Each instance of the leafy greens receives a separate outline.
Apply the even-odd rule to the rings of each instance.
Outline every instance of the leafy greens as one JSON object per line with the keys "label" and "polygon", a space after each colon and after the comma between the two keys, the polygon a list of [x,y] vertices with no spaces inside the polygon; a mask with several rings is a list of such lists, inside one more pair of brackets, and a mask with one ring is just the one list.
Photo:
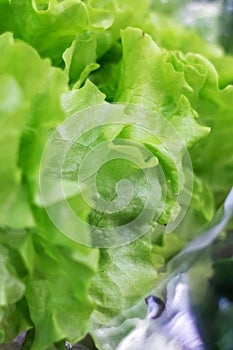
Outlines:
{"label": "leafy greens", "polygon": [[[232,57],[225,54],[218,44],[207,43],[193,30],[184,28],[173,19],[153,9],[148,1],[117,0],[112,2],[92,0],[44,0],[0,0],[0,7],[0,147],[0,328],[0,343],[10,342],[22,331],[35,329],[31,350],[53,349],[67,338],[72,344],[90,332],[99,350],[112,350],[134,326],[134,319],[139,314],[143,317],[145,311],[140,302],[162,278],[166,263],[210,221],[216,209],[223,201],[232,185],[233,162],[232,155],[233,114]],[[105,141],[118,145],[122,139],[137,142],[140,146],[135,153],[142,155],[141,146],[150,151],[156,161],[148,164],[148,168],[160,162],[168,190],[162,214],[155,223],[161,228],[158,233],[151,224],[151,230],[137,240],[124,246],[107,248],[94,248],[74,242],[61,233],[50,220],[41,200],[39,179],[41,159],[46,145],[55,129],[71,117],[87,109],[92,110],[101,105],[110,108],[115,103],[138,105],[148,110],[149,116],[159,116],[170,125],[181,142],[181,150],[173,143],[172,157],[154,136],[130,123],[116,127],[100,126],[99,134],[87,133],[82,140],[86,146],[77,148],[82,159],[71,153],[65,167],[65,178],[72,187],[66,198],[70,206],[81,211],[83,217],[93,223],[99,223],[98,212],[91,209],[73,189],[80,161],[84,158],[88,148]],[[182,172],[176,164],[183,164],[184,148],[188,149],[193,167],[185,170],[193,179],[193,188],[185,219],[170,233],[165,233],[167,224],[180,209],[175,196],[178,189],[186,190]],[[124,168],[124,161],[108,163],[96,178],[102,198],[111,201],[116,183],[122,179],[118,169]],[[116,217],[121,223],[129,220],[142,209],[142,201],[146,187],[139,171],[132,166],[121,173],[139,185],[132,205]],[[158,126],[161,139],[172,145],[166,130]],[[53,203],[59,203],[60,198],[54,189],[51,193]],[[107,333],[101,333],[104,324],[110,325]],[[107,215],[104,225],[110,226],[111,221]],[[154,121],[145,119],[149,126]],[[66,220],[59,211],[62,220]]]}

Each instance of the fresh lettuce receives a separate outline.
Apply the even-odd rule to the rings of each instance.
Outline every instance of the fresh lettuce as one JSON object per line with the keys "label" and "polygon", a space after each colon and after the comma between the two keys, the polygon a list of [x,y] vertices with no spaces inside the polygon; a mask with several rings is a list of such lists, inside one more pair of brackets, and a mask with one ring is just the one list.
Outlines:
{"label": "fresh lettuce", "polygon": [[[73,344],[90,332],[99,350],[112,350],[135,325],[138,315],[144,318],[146,310],[141,301],[163,278],[166,265],[212,218],[216,209],[223,201],[232,185],[233,162],[232,155],[233,114],[232,59],[217,44],[207,43],[193,30],[188,30],[171,18],[161,13],[147,1],[117,0],[112,2],[91,0],[44,1],[34,0],[0,0],[0,120],[0,162],[0,343],[10,342],[22,331],[32,330],[30,349],[35,350],[54,349],[67,340]],[[149,213],[146,234],[139,226],[133,228],[139,233],[136,240],[133,230],[127,233],[130,238],[125,245],[89,247],[89,236],[84,245],[70,239],[58,229],[49,216],[52,207],[56,220],[63,224],[72,226],[63,209],[64,202],[85,221],[99,230],[112,228],[116,223],[123,225],[131,221],[143,210],[148,188],[143,176],[145,171],[154,171],[158,165],[163,173],[162,181],[153,183],[149,205],[156,203],[159,209]],[[120,159],[106,163],[97,173],[96,186],[102,199],[110,204],[119,194],[123,195],[121,205],[127,202],[129,187],[124,185],[129,181],[134,185],[133,200],[115,216],[107,210],[101,212],[84,199],[91,198],[91,203],[98,203],[99,197],[93,194],[92,187],[82,190],[76,184],[84,160],[87,169],[93,169],[93,159],[85,158],[89,151],[103,142],[121,155]],[[68,152],[63,167],[64,197],[55,186],[60,175],[57,166],[70,136],[84,123],[96,126],[82,135]],[[41,193],[41,161],[55,134],[54,151],[47,164],[55,181],[45,188],[50,203],[44,203]],[[183,209],[183,222],[170,226]],[[119,120],[113,125],[104,125],[118,113]],[[76,226],[79,236],[86,234]],[[121,192],[117,188],[118,183],[122,183]]]}
{"label": "fresh lettuce", "polygon": [[[49,60],[42,60],[34,49],[26,43],[14,39],[9,32],[1,36],[0,43],[2,53],[0,62],[1,78],[1,161],[4,165],[1,169],[1,209],[0,220],[1,228],[0,233],[2,269],[1,280],[1,342],[11,340],[22,330],[30,328],[35,325],[36,329],[34,342],[32,348],[36,349],[47,348],[55,342],[66,337],[75,340],[86,334],[88,322],[93,306],[88,298],[87,292],[91,277],[94,275],[97,266],[98,252],[73,243],[66,239],[53,229],[44,212],[34,206],[39,195],[38,176],[42,152],[51,130],[66,117],[61,105],[61,93],[67,93],[67,79],[61,70],[51,67]],[[66,317],[73,317],[73,321],[67,324]],[[77,285],[76,276],[79,275],[79,282]],[[52,297],[52,290],[57,296]]]}

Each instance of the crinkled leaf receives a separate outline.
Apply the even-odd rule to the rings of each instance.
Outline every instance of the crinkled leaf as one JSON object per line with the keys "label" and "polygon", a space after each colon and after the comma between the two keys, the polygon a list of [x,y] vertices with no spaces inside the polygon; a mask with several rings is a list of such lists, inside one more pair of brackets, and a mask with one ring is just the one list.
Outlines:
{"label": "crinkled leaf", "polygon": [[83,337],[87,331],[90,316],[93,307],[87,296],[87,292],[90,280],[94,273],[97,260],[97,254],[94,250],[73,244],[62,247],[56,246],[49,246],[47,239],[44,240],[39,237],[35,237],[34,245],[36,250],[40,249],[41,253],[36,259],[33,280],[29,279],[27,283],[26,298],[28,302],[30,314],[36,328],[35,338],[31,349],[45,348],[57,341],[66,338],[73,342]]}
{"label": "crinkled leaf", "polygon": [[[202,122],[211,127],[211,132],[207,140],[203,140],[193,150],[191,154],[196,172],[206,181],[213,192],[218,204],[221,203],[226,194],[232,186],[233,161],[232,157],[233,153],[232,141],[233,126],[232,115],[233,111],[232,107],[233,89],[230,85],[222,90],[218,86],[218,75],[213,66],[209,63],[207,79],[200,92],[197,109]],[[198,61],[207,62],[204,58],[199,57]]]}
{"label": "crinkled leaf", "polygon": [[[148,237],[146,236],[130,244],[122,247],[107,249],[100,249],[100,255],[99,266],[97,275],[93,278],[90,293],[91,298],[96,303],[96,308],[92,315],[91,327],[93,336],[96,342],[101,349],[113,349],[110,339],[112,336],[110,331],[106,342],[105,328],[118,327],[124,317],[124,312],[137,302],[138,300],[152,288],[157,278],[157,274],[151,262],[151,246]],[[115,334],[112,339],[113,343],[116,342],[116,338],[120,337],[120,334]],[[143,279],[143,285],[141,282]]]}
{"label": "crinkled leaf", "polygon": [[[11,252],[11,257],[15,256],[11,263],[9,272],[14,270],[12,266],[16,265],[17,269],[24,278],[24,286],[20,281],[18,286],[14,280],[14,276],[12,272],[12,277],[8,284],[5,281],[1,286],[5,288],[12,288],[11,293],[8,289],[7,298],[20,294],[16,300],[12,297],[8,302],[14,302],[24,295],[26,296],[27,306],[21,303],[11,315],[8,315],[8,322],[14,322],[10,327],[15,327],[14,332],[18,332],[33,326],[35,327],[35,338],[31,349],[47,348],[55,342],[66,338],[73,342],[83,337],[87,331],[91,313],[93,309],[93,305],[88,296],[88,290],[91,278],[95,274],[98,258],[98,251],[93,249],[81,246],[71,241],[52,228],[51,224],[50,234],[51,238],[46,236],[43,230],[43,226],[42,222],[43,216],[37,214],[36,217],[38,226],[41,230],[41,236],[32,231],[26,231],[22,232],[5,230],[0,237],[1,241],[8,246]],[[14,333],[10,335],[14,337],[18,334]],[[45,229],[48,230],[48,222]],[[5,256],[1,254],[2,259]]]}
{"label": "crinkled leaf", "polygon": [[57,63],[61,63],[61,56],[63,52],[71,43],[75,35],[76,35],[88,28],[89,20],[87,9],[85,5],[82,1],[69,0],[64,2],[47,0],[43,2],[27,0],[22,2],[14,1],[11,2],[14,13],[16,25],[16,35],[35,47],[42,56],[52,58],[53,61]]}
{"label": "crinkled leaf", "polygon": [[[208,129],[202,127],[195,122],[195,115],[187,99],[183,95],[190,97],[195,93],[193,87],[190,83],[185,74],[188,69],[194,70],[193,66],[185,66],[180,59],[173,54],[160,49],[156,43],[151,38],[142,31],[138,29],[128,28],[122,32],[123,58],[122,57],[121,72],[119,82],[115,97],[115,101],[125,102],[139,104],[158,111],[172,123],[182,137],[182,140],[189,146],[208,134]],[[203,77],[199,75],[195,78],[203,81]],[[169,110],[169,114],[165,113]]]}
{"label": "crinkled leaf", "polygon": [[[93,278],[90,294],[97,305],[98,308],[106,308],[106,312],[118,312],[123,309],[128,307],[133,301],[137,300],[141,293],[143,287],[146,292],[154,282],[156,278],[156,272],[151,264],[151,247],[148,238],[146,237],[135,242],[120,248],[105,249],[101,249],[100,253],[99,270],[97,276]],[[141,286],[141,277],[146,269],[148,273],[144,278],[143,286]]]}
{"label": "crinkled leaf", "polygon": [[69,76],[69,80],[71,84],[75,83],[76,87],[79,87],[92,71],[97,69],[99,66],[96,62],[96,38],[90,34],[82,37],[79,37],[73,41],[71,46],[64,52],[63,57],[66,65],[65,70]]}
{"label": "crinkled leaf", "polygon": [[82,88],[78,89],[74,89],[66,92],[61,95],[61,101],[62,107],[64,110],[67,116],[70,116],[74,114],[83,109],[85,109],[95,105],[97,105],[105,103],[105,95],[101,93],[95,85],[89,80],[87,80],[85,84]]}

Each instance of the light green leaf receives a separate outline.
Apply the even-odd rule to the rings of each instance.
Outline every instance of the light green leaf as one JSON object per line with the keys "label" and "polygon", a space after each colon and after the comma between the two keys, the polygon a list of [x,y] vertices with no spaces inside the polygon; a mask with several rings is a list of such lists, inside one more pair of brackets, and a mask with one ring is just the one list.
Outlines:
{"label": "light green leaf", "polygon": [[[194,71],[194,67],[185,62],[181,56],[181,60],[173,54],[159,48],[157,44],[149,36],[139,29],[128,28],[122,32],[123,56],[121,66],[121,72],[118,86],[115,97],[115,101],[132,103],[141,105],[160,112],[162,116],[168,119],[170,123],[174,126],[188,147],[200,139],[208,134],[209,130],[197,124],[195,120],[195,112],[193,111],[187,98],[193,98],[193,95],[197,93],[194,88],[190,83],[190,79],[194,80],[193,75],[188,79],[186,71],[190,70]],[[200,74],[196,74],[196,79],[197,83],[201,87],[203,83],[203,76]]]}
{"label": "light green leaf", "polygon": [[97,45],[95,36],[94,37],[92,34],[80,36],[72,42],[72,45],[63,53],[63,58],[65,62],[65,71],[69,76],[69,80],[70,84],[76,83],[76,87],[80,87],[83,82],[93,70],[95,70],[100,66],[96,62],[96,45]]}
{"label": "light green leaf", "polygon": [[87,80],[85,84],[82,88],[78,89],[76,89],[66,92],[61,95],[61,101],[62,107],[64,110],[67,116],[70,116],[83,109],[96,105],[105,103],[105,95],[101,93],[95,85],[89,80]]}
{"label": "light green leaf", "polygon": [[62,247],[49,245],[47,241],[36,236],[34,242],[36,250],[40,250],[42,254],[37,257],[36,266],[32,279],[27,280],[26,298],[29,306],[30,315],[36,328],[35,338],[31,349],[47,348],[55,342],[65,338],[73,342],[77,341],[84,336],[87,331],[90,316],[93,307],[87,296],[87,292],[90,280],[95,271],[97,260],[97,252],[89,248],[82,247],[75,244]]}
{"label": "light green leaf", "polygon": [[[107,329],[112,325],[119,328],[124,316],[124,312],[133,305],[154,286],[157,276],[156,270],[153,267],[151,261],[151,246],[147,235],[145,237],[123,247],[110,249],[100,249],[99,271],[97,275],[93,278],[90,293],[92,299],[96,305],[96,309],[92,315],[91,328],[93,336],[100,349],[113,349],[109,343],[111,343],[111,331],[108,333]],[[121,330],[118,334],[116,333],[112,340],[114,343],[120,336]],[[123,332],[127,331],[127,327],[124,331]],[[108,340],[106,343],[106,336]],[[143,285],[141,282],[143,279]]]}
{"label": "light green leaf", "polygon": [[0,306],[6,306],[9,304],[13,304],[23,296],[25,289],[25,285],[22,283],[17,275],[15,270],[11,264],[9,253],[7,249],[1,245],[0,263]]}
{"label": "light green leaf", "polygon": [[16,81],[10,76],[4,75],[0,75],[0,126],[2,131],[0,137],[0,146],[1,150],[0,157],[0,161],[2,165],[0,171],[0,224],[15,227],[33,226],[33,220],[32,215],[29,207],[26,188],[21,183],[22,173],[18,165],[18,157],[20,146],[20,140],[23,129],[26,122],[26,103],[22,92]]}
{"label": "light green leaf", "polygon": [[[218,88],[218,75],[214,67],[209,63],[208,75],[206,81],[201,90],[198,102],[198,111],[201,122],[211,127],[212,131],[207,139],[202,141],[193,149],[191,154],[196,172],[201,178],[205,180],[208,185],[213,192],[218,206],[222,202],[232,185],[233,159],[232,157],[233,153],[232,139],[233,127],[232,113],[233,113],[232,101],[233,97],[233,88],[231,84],[222,90]],[[200,57],[199,59],[202,63],[205,59]]]}
{"label": "light green leaf", "polygon": [[27,0],[20,2],[13,0],[11,3],[15,14],[16,30],[17,36],[34,46],[43,57],[50,57],[55,62],[60,64],[63,51],[70,45],[75,35],[79,34],[89,27],[89,19],[87,9],[84,3],[78,0],[69,0],[64,2],[47,0],[42,2]]}

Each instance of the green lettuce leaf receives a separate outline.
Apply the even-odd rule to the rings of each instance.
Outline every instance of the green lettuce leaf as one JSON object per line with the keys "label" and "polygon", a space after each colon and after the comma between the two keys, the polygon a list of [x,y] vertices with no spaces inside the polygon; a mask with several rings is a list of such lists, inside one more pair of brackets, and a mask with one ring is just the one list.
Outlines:
{"label": "green lettuce leaf", "polygon": [[35,266],[34,275],[27,278],[27,287],[25,296],[29,306],[30,315],[36,330],[34,340],[31,349],[47,348],[55,342],[64,339],[68,339],[72,342],[79,340],[85,335],[88,329],[89,320],[93,307],[87,296],[89,282],[94,273],[97,260],[97,256],[96,252],[78,245],[67,247],[57,246],[49,248],[48,241],[38,236],[34,240],[34,249],[42,251],[35,262]]}
{"label": "green lettuce leaf", "polygon": [[[37,183],[40,161],[44,146],[49,136],[49,129],[55,127],[58,123],[64,119],[64,114],[60,106],[60,93],[66,90],[66,78],[64,74],[56,68],[52,68],[49,60],[41,60],[36,51],[27,44],[14,39],[10,33],[6,33],[1,36],[0,41],[0,48],[3,53],[0,59],[1,87],[1,124],[3,132],[1,134],[1,147],[3,151],[1,154],[1,161],[7,166],[1,169],[2,184],[1,195],[1,202],[3,205],[0,216],[1,220],[1,224],[16,227],[25,227],[33,225],[33,218],[28,204],[30,196],[34,196],[39,191]],[[25,177],[30,184],[30,191],[25,184]]]}
{"label": "green lettuce leaf", "polygon": [[[162,116],[169,120],[170,123],[175,126],[185,144],[189,147],[200,139],[208,134],[208,129],[198,125],[195,120],[196,115],[189,104],[187,97],[191,98],[197,93],[190,84],[186,71],[190,70],[194,71],[193,67],[185,66],[181,60],[173,54],[159,48],[157,44],[147,35],[142,31],[138,29],[129,28],[122,32],[123,57],[121,64],[121,73],[115,97],[115,101],[132,103],[142,105],[160,112]],[[196,76],[197,84],[201,85],[202,76]]]}
{"label": "green lettuce leaf", "polygon": [[95,70],[99,68],[99,64],[96,63],[96,45],[97,47],[96,39],[93,35],[87,34],[82,37],[81,36],[74,40],[69,48],[65,50],[64,55],[63,53],[63,58],[65,62],[65,70],[70,80],[70,84],[75,83],[76,88],[80,87],[84,81],[89,75],[91,71]]}
{"label": "green lettuce leaf", "polygon": [[176,51],[179,50],[186,54],[190,52],[200,54],[209,59],[215,66],[219,74],[219,83],[221,87],[224,87],[232,82],[233,78],[233,74],[232,67],[233,57],[224,53],[223,48],[216,43],[208,42],[202,38],[198,34],[195,30],[195,28],[191,29],[186,27],[176,19],[169,15],[156,12],[152,12],[145,21],[139,23],[138,27],[142,29],[147,33],[151,35],[153,39],[162,47],[167,49]]}
{"label": "green lettuce leaf", "polygon": [[24,296],[26,288],[26,284],[24,278],[26,274],[26,270],[23,259],[21,257],[18,248],[24,238],[25,231],[12,231],[1,229],[0,230],[0,238],[1,252],[0,256],[1,264],[1,271],[0,275],[1,283],[1,291],[0,324],[1,329],[0,338],[1,343],[13,340],[17,334],[26,329],[32,327],[27,305],[24,299]]}
{"label": "green lettuce leaf", "polygon": [[[223,89],[219,89],[219,77],[214,67],[210,63],[208,66],[208,74],[205,83],[200,92],[197,107],[201,122],[211,127],[211,133],[206,141],[203,140],[192,150],[191,155],[196,173],[207,183],[214,194],[214,196],[218,205],[222,202],[232,185],[232,179],[233,163],[232,154],[233,148],[231,140],[231,136],[233,131],[233,124],[232,115],[233,111],[232,106],[233,91],[232,84]],[[204,58],[199,57],[197,60],[207,62]]]}
{"label": "green lettuce leaf", "polygon": [[26,187],[22,183],[22,172],[18,165],[18,157],[20,146],[21,135],[26,121],[26,103],[21,89],[16,80],[9,75],[2,75],[0,77],[0,106],[0,124],[1,128],[0,143],[1,150],[0,159],[2,165],[0,171],[0,225],[10,225],[13,227],[19,227],[32,226],[34,222],[28,202],[28,195]]}
{"label": "green lettuce leaf", "polygon": [[[36,0],[0,0],[0,49],[0,147],[0,246],[1,274],[0,343],[12,340],[19,332],[33,328],[32,350],[43,350],[67,339],[72,343],[82,338],[87,332],[91,332],[100,350],[114,349],[125,334],[136,325],[137,314],[144,318],[146,309],[142,299],[163,277],[164,266],[212,218],[215,204],[221,203],[232,183],[232,112],[233,88],[227,85],[233,81],[232,56],[226,56],[218,45],[206,43],[194,30],[188,30],[171,18],[154,12],[149,1],[121,0],[110,2],[100,0]],[[157,185],[149,187],[158,199],[163,199],[161,215],[148,223],[151,233],[123,247],[95,249],[75,243],[62,234],[50,221],[42,201],[39,182],[40,164],[45,145],[56,128],[72,116],[80,117],[77,127],[88,120],[101,124],[105,116],[96,114],[102,104],[104,111],[114,109],[110,102],[131,104],[143,107],[148,111],[140,122],[148,130],[135,126],[130,118],[135,110],[130,106],[124,110],[125,122],[115,127],[101,125],[82,136],[70,151],[64,165],[65,200],[71,209],[84,220],[98,228],[130,222],[143,209],[146,187],[142,172],[161,166],[167,191],[165,198],[161,195],[162,191]],[[90,203],[86,202],[77,186],[79,167],[89,149],[107,141],[110,150],[115,149],[124,157],[138,160],[137,166],[128,163],[123,159],[107,163],[97,171],[96,184],[99,195],[109,203],[122,193],[119,204],[129,203],[128,207],[115,215],[107,211],[102,213],[89,205],[99,201],[90,187],[84,191]],[[56,219],[63,223],[68,222],[56,181],[46,187],[51,206],[55,205]],[[176,194],[183,190],[187,214],[181,224],[171,234],[163,234],[169,221],[174,219],[182,209],[183,201],[177,202]],[[135,186],[133,200],[128,203],[129,181]],[[194,175],[191,162],[185,163],[185,147],[189,150],[194,168]],[[60,157],[59,148],[54,147],[56,155],[49,164],[51,170],[55,162]],[[78,227],[74,226],[86,240],[82,243],[90,244],[88,235]],[[194,181],[192,186],[184,180],[190,177]],[[88,169],[93,167],[93,160],[86,163]],[[149,132],[150,128],[157,131],[157,137]],[[186,200],[193,192],[190,204]],[[104,148],[98,155],[106,155]],[[145,157],[145,149],[152,157]],[[61,145],[67,139],[60,137]],[[119,192],[116,185],[122,181]],[[126,138],[128,145],[122,144]]]}
{"label": "green lettuce leaf", "polygon": [[[98,347],[103,350],[112,349],[110,342],[106,342],[107,329],[116,326],[122,319],[121,315],[139,300],[141,296],[149,292],[150,288],[154,286],[157,276],[156,272],[151,263],[151,246],[149,237],[146,236],[130,244],[122,247],[107,249],[101,249],[98,271],[97,275],[93,278],[90,291],[90,295],[96,306],[91,318],[91,332]],[[119,333],[112,338],[113,343],[117,344],[117,340],[122,335]],[[127,333],[127,328],[122,331]],[[108,336],[111,336],[111,330]],[[141,282],[143,279],[143,285]]]}
{"label": "green lettuce leaf", "polygon": [[[149,5],[147,1],[138,1],[136,7],[134,1],[126,1],[118,0],[115,2],[98,1],[94,0],[84,1],[69,0],[65,2],[48,0],[44,1],[38,1],[26,0],[20,3],[14,0],[9,3],[0,4],[8,21],[3,17],[2,31],[7,30],[14,31],[16,37],[20,38],[29,43],[44,57],[50,57],[56,66],[64,66],[62,58],[64,51],[72,45],[78,48],[76,44],[72,44],[73,40],[80,42],[81,35],[88,36],[87,31],[92,32],[96,38],[97,42],[97,56],[100,57],[108,50],[119,37],[119,30],[129,24],[134,25],[139,17],[145,14],[149,10]],[[75,59],[77,50],[70,50],[69,57],[73,56],[73,63]],[[89,72],[97,68],[97,64],[93,63],[92,69],[89,65]],[[80,63],[76,64],[80,67],[84,59],[80,57]],[[73,66],[71,77],[74,78]],[[87,67],[84,67],[87,75]],[[80,56],[84,57],[83,52]]]}
{"label": "green lettuce leaf", "polygon": [[[109,91],[110,90],[111,78],[109,80],[109,76],[113,75],[112,70],[113,66],[109,67],[111,61],[117,62],[121,49],[119,44],[120,40],[120,30],[130,25],[136,26],[140,17],[146,15],[149,9],[149,5],[148,1],[137,1],[137,5],[131,0],[126,2],[121,0],[112,2],[89,0],[86,4],[90,21],[89,30],[78,34],[73,41],[71,46],[63,53],[63,59],[65,62],[65,70],[69,73],[70,83],[76,83],[75,88],[80,87],[86,78],[91,72],[92,80],[97,85],[96,80]],[[101,78],[98,78],[99,74]],[[101,91],[105,92],[103,89]]]}
{"label": "green lettuce leaf", "polygon": [[0,275],[1,281],[0,286],[1,284],[0,295],[1,293],[0,302],[0,307],[8,306],[9,304],[13,304],[23,296],[25,290],[25,286],[22,282],[17,275],[16,271],[10,263],[10,259],[9,252],[5,247],[1,246],[1,257],[0,255],[1,263],[1,270]]}
{"label": "green lettuce leaf", "polygon": [[14,20],[16,24],[15,34],[18,37],[29,43],[38,50],[39,53],[44,57],[49,57],[57,64],[61,64],[61,56],[64,51],[71,43],[74,38],[78,33],[82,32],[88,28],[89,20],[87,9],[85,5],[82,1],[78,1],[70,0],[62,3],[58,1],[35,1],[27,0],[22,2],[12,1],[11,5],[13,9],[14,16]]}
{"label": "green lettuce leaf", "polygon": [[[46,214],[36,207],[40,193],[38,181],[41,155],[52,130],[66,117],[61,105],[61,94],[68,91],[66,74],[56,68],[51,67],[49,60],[42,60],[34,49],[20,40],[14,40],[11,33],[6,33],[0,37],[0,45],[2,53],[0,60],[0,77],[1,95],[0,122],[2,130],[0,141],[2,150],[0,158],[5,167],[1,167],[0,175],[1,179],[1,205],[0,224],[2,229],[0,233],[0,242],[7,248],[2,248],[0,256],[3,263],[1,290],[1,313],[2,327],[1,342],[11,340],[21,331],[32,327],[36,329],[32,349],[45,349],[57,341],[67,338],[74,341],[83,337],[87,331],[89,319],[93,308],[87,293],[90,280],[95,273],[97,263],[98,251],[78,245],[66,238],[53,227]],[[18,280],[14,273],[15,268],[19,276]],[[22,231],[12,229],[22,227]],[[5,258],[9,249],[9,259]],[[73,320],[67,323],[67,319]]]}
{"label": "green lettuce leaf", "polygon": [[[55,342],[64,339],[68,339],[73,342],[82,338],[87,333],[90,316],[94,306],[88,297],[88,291],[91,277],[95,274],[98,258],[98,251],[74,243],[56,231],[43,213],[37,213],[36,217],[41,234],[31,231],[14,231],[6,230],[1,232],[0,241],[8,248],[11,253],[8,263],[4,262],[3,266],[9,266],[9,277],[3,273],[8,279],[2,285],[5,294],[7,305],[13,304],[13,309],[9,315],[8,309],[3,310],[5,314],[3,328],[6,332],[5,341],[11,340],[21,331],[35,326],[35,334],[31,349],[46,349]],[[13,266],[17,266],[17,272],[23,280],[23,283],[15,278]],[[46,224],[46,232],[43,231],[43,219]],[[1,258],[4,258],[4,250],[1,250]],[[3,294],[1,300],[4,301]]]}
{"label": "green lettuce leaf", "polygon": [[74,115],[74,114],[83,109],[97,105],[106,103],[105,102],[105,95],[102,93],[100,91],[90,80],[87,80],[85,84],[82,88],[78,89],[73,89],[63,93],[61,96],[61,103],[62,107],[65,112],[67,117]]}
{"label": "green lettuce leaf", "polygon": [[[195,63],[195,55],[190,54],[186,57],[181,54],[177,54],[160,49],[150,37],[140,30],[131,28],[122,31],[123,58],[122,56],[120,77],[114,100],[143,105],[156,111],[175,128],[183,141],[189,148],[199,140],[208,134],[208,128],[198,125],[196,121],[197,114],[193,109],[189,102],[190,100],[195,107],[198,94],[204,83],[208,70],[208,65]],[[145,143],[151,147],[155,147],[155,140],[145,140],[135,132],[131,132],[131,138],[135,140],[140,139]],[[171,181],[174,181],[175,168],[169,174]],[[169,171],[170,166],[166,160],[166,175]],[[188,59],[193,57],[193,61]],[[176,157],[176,167],[178,159]],[[159,157],[161,161],[161,153]],[[169,209],[170,204],[167,203]]]}

